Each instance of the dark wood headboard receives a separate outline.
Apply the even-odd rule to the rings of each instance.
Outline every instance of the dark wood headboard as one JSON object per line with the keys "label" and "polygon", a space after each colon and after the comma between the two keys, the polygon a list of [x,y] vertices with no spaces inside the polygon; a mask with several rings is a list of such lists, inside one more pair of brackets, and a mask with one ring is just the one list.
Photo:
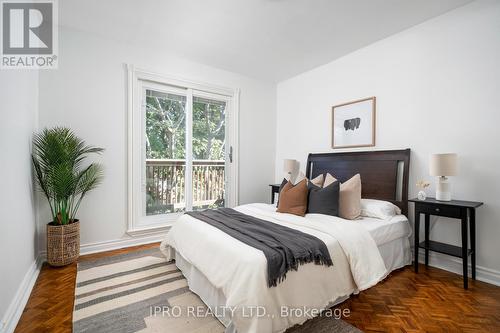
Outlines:
{"label": "dark wood headboard", "polygon": [[389,201],[400,207],[404,215],[408,216],[408,189],[410,154],[410,149],[403,150],[365,151],[309,154],[306,167],[306,174],[309,180],[321,174],[329,173],[342,182],[348,180],[357,173],[361,174],[362,190],[362,197]]}

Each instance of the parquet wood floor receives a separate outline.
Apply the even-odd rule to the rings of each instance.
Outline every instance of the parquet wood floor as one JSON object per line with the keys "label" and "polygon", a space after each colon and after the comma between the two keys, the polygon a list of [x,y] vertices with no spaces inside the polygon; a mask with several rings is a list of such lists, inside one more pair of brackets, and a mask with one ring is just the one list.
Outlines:
{"label": "parquet wood floor", "polygon": [[351,316],[342,319],[366,332],[500,332],[500,287],[478,281],[469,280],[469,290],[463,290],[463,281],[462,276],[436,268],[420,265],[418,274],[409,266],[391,273],[389,277],[374,287],[352,297],[338,307],[350,309]]}
{"label": "parquet wood floor", "polygon": [[[412,268],[408,267],[391,273],[391,276],[376,286],[359,294],[342,303],[339,307],[350,310],[350,316],[342,318],[365,332],[500,332],[500,288],[486,283],[470,280],[469,290],[463,290],[461,276],[434,268],[421,266],[418,274],[414,274]],[[44,264],[29,300],[16,329],[18,333],[42,332],[67,333],[72,332],[72,316],[75,280],[76,276],[76,264],[60,268],[53,268]],[[78,260],[82,261],[158,246],[157,243],[102,253],[83,256]]]}

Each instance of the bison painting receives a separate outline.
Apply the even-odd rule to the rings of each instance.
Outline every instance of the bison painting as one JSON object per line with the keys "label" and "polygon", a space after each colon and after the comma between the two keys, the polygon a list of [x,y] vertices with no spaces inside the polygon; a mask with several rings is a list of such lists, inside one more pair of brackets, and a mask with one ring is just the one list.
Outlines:
{"label": "bison painting", "polygon": [[360,125],[361,121],[361,120],[358,116],[357,118],[347,119],[344,121],[344,125],[345,131],[358,129]]}

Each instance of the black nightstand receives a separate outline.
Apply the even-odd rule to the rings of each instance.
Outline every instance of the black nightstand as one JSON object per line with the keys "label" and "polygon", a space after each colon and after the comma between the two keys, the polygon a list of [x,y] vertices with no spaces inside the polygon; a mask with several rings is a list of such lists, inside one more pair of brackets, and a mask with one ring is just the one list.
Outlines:
{"label": "black nightstand", "polygon": [[[428,198],[425,200],[412,199],[408,201],[415,203],[414,248],[415,255],[414,260],[414,268],[416,273],[418,273],[418,256],[419,248],[425,248],[425,265],[428,265],[429,250],[457,257],[461,257],[463,261],[463,269],[464,289],[468,289],[468,256],[471,255],[472,279],[476,280],[476,255],[475,224],[475,209],[483,204],[482,202],[476,202],[455,200],[449,201],[439,201],[433,198]],[[429,241],[429,227],[431,215],[461,219],[461,227],[462,247],[455,246],[435,241]],[[420,243],[419,242],[420,215],[425,214],[425,241]],[[467,221],[469,221],[470,235],[470,250],[468,247],[468,230]]]}
{"label": "black nightstand", "polygon": [[274,204],[275,194],[278,193],[279,193],[279,189],[281,185],[282,184],[269,184],[269,185],[271,188],[271,204]]}

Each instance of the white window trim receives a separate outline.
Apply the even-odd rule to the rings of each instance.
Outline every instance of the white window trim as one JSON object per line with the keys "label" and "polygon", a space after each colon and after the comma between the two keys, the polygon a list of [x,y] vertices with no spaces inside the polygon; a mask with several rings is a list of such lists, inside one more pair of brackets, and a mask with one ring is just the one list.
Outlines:
{"label": "white window trim", "polygon": [[[137,178],[141,176],[142,170],[141,159],[136,152],[141,151],[141,147],[133,147],[142,141],[136,139],[142,135],[142,126],[134,121],[134,113],[137,108],[136,103],[141,103],[139,81],[148,81],[178,87],[189,90],[193,90],[225,96],[231,104],[231,113],[228,118],[229,131],[228,136],[228,147],[232,145],[232,161],[228,176],[229,180],[228,185],[230,189],[227,199],[229,207],[238,206],[239,180],[239,138],[238,134],[239,96],[240,92],[238,88],[234,89],[183,79],[171,77],[137,68],[128,63],[127,68],[128,83],[127,88],[127,125],[127,199],[128,203],[127,214],[127,234],[134,236],[142,236],[150,232],[157,232],[161,230],[167,230],[171,225],[182,213],[170,214],[166,222],[165,215],[161,215],[157,222],[150,223],[146,226],[140,224],[142,213],[142,202],[135,193],[143,191],[135,182]],[[188,130],[191,130],[188,123]],[[187,95],[192,97],[192,93]],[[229,154],[229,148],[226,153]]]}

